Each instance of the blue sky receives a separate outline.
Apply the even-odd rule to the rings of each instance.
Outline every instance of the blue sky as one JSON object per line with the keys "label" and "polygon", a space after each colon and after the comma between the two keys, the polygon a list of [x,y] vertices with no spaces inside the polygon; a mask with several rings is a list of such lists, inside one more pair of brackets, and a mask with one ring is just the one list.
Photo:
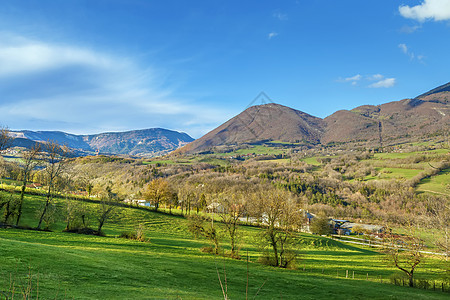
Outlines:
{"label": "blue sky", "polygon": [[81,134],[160,127],[186,132],[196,138],[219,125],[240,112],[263,90],[273,101],[323,118],[340,109],[348,109],[367,104],[374,105],[416,96],[449,81],[450,59],[450,0],[367,0],[227,1],[223,0],[195,1],[96,0],[42,0],[26,1],[0,0],[0,124],[12,129],[57,130]]}

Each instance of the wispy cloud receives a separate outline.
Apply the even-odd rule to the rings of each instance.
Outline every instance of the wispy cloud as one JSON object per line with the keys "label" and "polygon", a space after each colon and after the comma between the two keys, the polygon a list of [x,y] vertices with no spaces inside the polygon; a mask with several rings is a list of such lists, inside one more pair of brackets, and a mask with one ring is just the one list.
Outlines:
{"label": "wispy cloud", "polygon": [[396,83],[396,79],[394,78],[385,78],[369,85],[370,88],[388,88],[393,87]]}
{"label": "wispy cloud", "polygon": [[414,53],[410,52],[407,46],[408,45],[401,43],[403,44],[399,44],[398,46],[404,54],[410,57],[410,59],[414,59],[415,56]]}
{"label": "wispy cloud", "polygon": [[400,29],[401,34],[402,33],[411,34],[415,32],[421,28],[423,27],[421,25],[417,25],[411,26],[406,25],[404,26]]}
{"label": "wispy cloud", "polygon": [[176,96],[176,90],[170,87],[164,80],[165,72],[157,69],[143,67],[131,59],[92,49],[81,48],[73,45],[60,45],[38,40],[29,39],[11,34],[7,35],[3,34],[0,38],[0,106],[2,113],[2,122],[14,129],[64,130],[74,133],[92,133],[104,131],[116,131],[156,127],[165,127],[171,129],[186,131],[197,136],[202,134],[225,115],[220,109],[206,108],[188,99],[181,99]]}
{"label": "wispy cloud", "polygon": [[12,76],[57,69],[69,66],[82,66],[106,69],[113,68],[118,63],[107,56],[98,54],[86,49],[55,45],[51,45],[17,36],[8,35],[4,35],[0,37],[1,42],[0,47],[0,77],[8,77]]}
{"label": "wispy cloud", "polygon": [[366,76],[367,80],[372,81],[382,80],[384,77],[383,75],[379,74],[372,74],[374,75],[370,75]]}
{"label": "wispy cloud", "polygon": [[362,79],[362,75],[358,74],[350,77],[342,78],[340,78],[339,77],[338,82],[349,82],[353,85],[355,85]]}
{"label": "wispy cloud", "polygon": [[360,84],[370,88],[385,88],[392,87],[396,84],[396,79],[394,78],[385,78],[385,76],[381,74],[364,75],[358,74],[351,77],[340,78],[336,81],[341,82],[348,82],[352,84],[350,85],[356,86]]}
{"label": "wispy cloud", "polygon": [[281,21],[285,21],[288,20],[288,15],[277,10],[277,11],[273,13],[273,17],[276,18]]}
{"label": "wispy cloud", "polygon": [[406,18],[413,19],[422,22],[429,20],[439,21],[450,20],[450,0],[424,0],[421,4],[414,6],[402,5],[399,7],[399,11],[402,16]]}
{"label": "wispy cloud", "polygon": [[271,32],[268,34],[268,38],[269,40],[279,35],[277,34],[279,33],[273,32]]}
{"label": "wispy cloud", "polygon": [[351,77],[345,78],[344,77],[344,81],[358,81],[363,77],[359,74],[356,75]]}
{"label": "wispy cloud", "polygon": [[418,59],[416,60],[422,63],[423,63],[424,56],[422,55],[417,55],[409,49],[407,45],[403,43],[402,43],[398,45],[398,46],[404,54],[408,56],[411,60]]}

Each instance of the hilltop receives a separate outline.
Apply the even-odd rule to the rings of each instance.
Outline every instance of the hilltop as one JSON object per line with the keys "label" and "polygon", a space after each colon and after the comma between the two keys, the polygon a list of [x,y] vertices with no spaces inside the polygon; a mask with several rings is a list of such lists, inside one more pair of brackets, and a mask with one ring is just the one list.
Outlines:
{"label": "hilltop", "polygon": [[297,143],[302,141],[311,144],[318,144],[324,129],[324,124],[321,119],[300,111],[281,105],[273,103],[268,104],[253,106],[247,109],[197,140],[180,149],[180,153],[187,152],[196,152],[208,149],[215,146],[224,145],[248,143],[258,143],[277,140],[286,142]]}
{"label": "hilltop", "polygon": [[222,146],[233,146],[238,147],[245,144],[265,144],[269,145],[274,142],[310,147],[340,143],[365,143],[365,146],[373,148],[407,142],[431,136],[445,136],[450,126],[450,82],[412,99],[406,99],[378,105],[365,105],[349,110],[340,110],[323,119],[308,114],[298,110],[274,103],[252,106],[205,135],[175,152],[176,153],[192,153],[218,150]]}

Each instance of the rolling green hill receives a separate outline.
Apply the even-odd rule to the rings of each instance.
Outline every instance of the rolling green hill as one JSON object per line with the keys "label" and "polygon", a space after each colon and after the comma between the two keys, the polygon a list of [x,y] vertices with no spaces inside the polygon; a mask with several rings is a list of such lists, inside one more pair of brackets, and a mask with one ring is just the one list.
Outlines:
{"label": "rolling green hill", "polygon": [[[256,242],[261,229],[242,226],[241,253],[243,259],[239,260],[203,253],[198,249],[208,244],[206,240],[196,240],[187,232],[187,220],[181,217],[132,208],[126,208],[105,225],[106,237],[88,236],[61,232],[65,222],[61,216],[52,227],[55,232],[40,232],[28,230],[0,229],[0,289],[6,291],[13,281],[19,294],[21,285],[26,284],[27,276],[31,276],[35,296],[43,299],[223,299],[218,277],[219,272],[223,283],[227,282],[228,296],[232,299],[245,299],[248,269],[248,294],[250,298],[265,299],[370,299],[444,299],[449,295],[442,292],[395,286],[388,283],[394,269],[387,267],[382,255],[374,250],[351,246],[326,238],[303,234],[297,236],[297,245],[300,259],[295,270],[277,269],[259,264],[256,259],[261,255]],[[26,207],[24,223],[34,227],[36,221],[35,211],[41,206],[43,198],[36,196],[26,196]],[[417,278],[440,279],[437,266],[440,262],[430,258],[424,266],[417,270]],[[133,230],[139,224],[143,225],[149,242],[139,242],[118,238],[121,232]],[[57,200],[60,213],[64,208],[63,200]],[[228,241],[222,238],[224,249],[228,250]],[[90,202],[89,206],[92,212],[98,207]],[[248,249],[249,263],[245,259]],[[95,223],[92,214],[89,222]],[[346,278],[347,269],[351,275]]]}

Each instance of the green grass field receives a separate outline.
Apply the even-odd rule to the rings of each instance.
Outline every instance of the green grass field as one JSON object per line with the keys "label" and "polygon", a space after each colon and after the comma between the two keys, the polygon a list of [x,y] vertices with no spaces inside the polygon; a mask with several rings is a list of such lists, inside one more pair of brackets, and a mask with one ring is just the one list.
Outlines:
{"label": "green grass field", "polygon": [[239,149],[235,151],[227,153],[217,153],[214,155],[224,156],[226,157],[233,156],[251,154],[253,153],[257,155],[277,155],[286,153],[287,151],[286,149],[275,147],[269,147],[260,145],[257,145],[253,146],[249,147],[251,148],[243,149]]}
{"label": "green grass field", "polygon": [[[249,270],[249,298],[266,299],[447,299],[448,293],[388,285],[388,278],[397,271],[387,266],[382,255],[371,249],[350,246],[327,238],[303,234],[297,236],[299,259],[296,270],[277,269],[259,264],[257,260],[260,255],[257,239],[262,229],[245,226],[241,227],[241,260],[203,253],[198,249],[209,244],[204,240],[196,240],[188,232],[186,219],[150,211],[126,208],[104,226],[106,237],[88,236],[61,232],[65,225],[62,217],[52,226],[53,232],[42,232],[12,229],[0,229],[0,289],[7,289],[12,279],[20,287],[29,271],[35,284],[39,283],[39,298],[48,299],[223,299],[221,288],[218,281],[217,272],[221,274],[223,280],[226,272],[229,299],[245,299],[247,265]],[[23,224],[36,227],[36,213],[42,202],[42,197],[26,196]],[[440,280],[439,260],[429,259],[417,272],[417,277]],[[118,238],[120,232],[132,230],[139,224],[143,224],[146,236],[150,241],[145,243]],[[229,249],[227,239],[222,237],[224,252]],[[58,200],[59,209],[64,209],[63,200]],[[246,264],[245,257],[248,249],[250,263]],[[94,218],[90,215],[91,225],[95,226]],[[86,204],[94,210],[97,204]],[[345,278],[348,269],[349,278]],[[384,283],[380,283],[379,275]],[[369,281],[365,280],[368,273]]]}
{"label": "green grass field", "polygon": [[418,191],[438,193],[439,194],[444,194],[449,195],[450,193],[450,169],[445,169],[437,175],[427,178],[423,179],[420,183],[417,188]]}
{"label": "green grass field", "polygon": [[397,152],[387,153],[375,153],[374,156],[375,159],[399,159],[406,158],[417,155],[434,155],[447,154],[449,153],[449,149],[436,149],[434,150],[421,151],[413,152],[407,152],[401,153]]}
{"label": "green grass field", "polygon": [[312,165],[319,166],[322,164],[317,160],[317,157],[308,157],[310,158],[306,158],[302,159],[302,161]]}
{"label": "green grass field", "polygon": [[375,176],[368,176],[364,179],[366,180],[381,179],[410,179],[417,175],[421,172],[423,172],[423,170],[414,169],[392,168],[375,168],[379,175]]}

